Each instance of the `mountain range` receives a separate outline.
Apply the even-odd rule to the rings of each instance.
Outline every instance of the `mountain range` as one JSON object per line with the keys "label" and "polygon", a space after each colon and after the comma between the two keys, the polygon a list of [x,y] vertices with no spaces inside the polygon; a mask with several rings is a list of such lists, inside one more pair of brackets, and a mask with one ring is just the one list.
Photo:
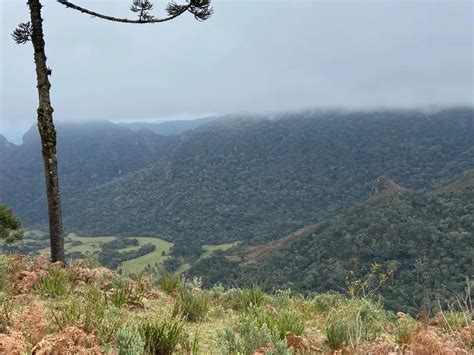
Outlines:
{"label": "mountain range", "polygon": [[[289,287],[304,291],[342,288],[348,277],[362,278],[374,262],[393,267],[399,278],[391,280],[392,291],[384,294],[387,303],[393,305],[403,303],[411,307],[432,299],[427,295],[441,288],[459,290],[465,276],[473,275],[472,264],[472,171],[474,164],[474,110],[470,108],[454,108],[430,113],[417,110],[341,111],[307,111],[269,116],[231,116],[206,118],[187,123],[118,125],[110,122],[58,124],[58,156],[65,230],[90,236],[156,236],[174,243],[165,266],[171,271],[187,265],[189,275],[200,275],[208,286],[217,281],[238,284],[251,280],[264,284],[267,289]],[[0,136],[0,201],[12,208],[28,228],[46,227],[46,207],[39,139],[35,128],[25,134],[23,145],[15,146]],[[226,252],[203,258],[203,245],[229,243],[239,245]],[[441,272],[441,284],[433,273]],[[406,292],[416,295],[411,302]],[[452,183],[465,173],[467,177]]]}

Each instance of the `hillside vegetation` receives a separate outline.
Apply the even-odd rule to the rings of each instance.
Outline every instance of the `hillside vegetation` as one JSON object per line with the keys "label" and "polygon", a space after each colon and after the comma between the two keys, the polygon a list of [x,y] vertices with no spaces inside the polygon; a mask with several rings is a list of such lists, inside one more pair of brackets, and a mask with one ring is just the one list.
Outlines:
{"label": "hillside vegetation", "polygon": [[474,165],[474,144],[473,111],[460,109],[445,111],[429,115],[418,112],[311,113],[280,117],[274,120],[259,118],[220,120],[194,130],[183,136],[168,159],[91,190],[68,201],[65,210],[65,221],[68,228],[91,235],[107,233],[129,235],[158,234],[171,236],[176,247],[191,243],[197,245],[239,241],[257,244],[279,238],[307,225],[318,223],[336,211],[365,199],[376,179],[382,175],[388,176],[408,189],[425,189],[448,181]]}
{"label": "hillside vegetation", "polygon": [[[409,191],[386,179],[380,179],[369,199],[320,224],[314,233],[306,233],[289,243],[284,243],[270,253],[264,253],[264,258],[255,258],[255,250],[268,249],[268,244],[258,247],[233,249],[226,255],[222,253],[196,263],[189,271],[189,275],[202,277],[205,285],[209,286],[218,282],[228,285],[243,285],[254,281],[269,290],[289,287],[303,292],[316,291],[338,290],[347,288],[351,281],[364,278],[369,272],[373,263],[379,263],[387,277],[387,284],[380,290],[383,302],[388,308],[413,312],[422,308],[429,312],[435,307],[438,299],[453,299],[454,295],[463,289],[466,277],[473,278],[474,271],[474,169],[452,183],[429,192]],[[368,282],[377,282],[375,277]],[[275,242],[269,246],[279,245]]]}
{"label": "hillside vegetation", "polygon": [[[95,268],[81,261],[65,269],[51,263],[43,256],[28,260],[20,255],[10,256],[0,255],[0,297],[2,301],[0,316],[0,354],[173,354],[266,354],[327,353],[334,350],[341,350],[345,353],[366,353],[467,354],[473,350],[472,304],[462,302],[462,307],[439,309],[435,317],[420,316],[418,320],[402,313],[395,314],[386,310],[378,303],[367,298],[348,298],[336,293],[319,294],[306,297],[286,291],[267,294],[257,287],[224,290],[221,286],[208,291],[201,290],[199,280],[187,281],[166,274],[156,278],[129,278],[104,268]],[[460,301],[470,300],[465,294],[460,295]]]}
{"label": "hillside vegetation", "polygon": [[[85,194],[88,189],[108,182],[116,178],[145,167],[168,156],[172,146],[177,142],[177,137],[165,137],[146,130],[135,132],[109,122],[72,123],[61,123],[57,125],[58,135],[58,164],[63,201],[63,205],[67,208],[69,199]],[[24,225],[29,227],[46,225],[46,199],[45,194],[43,164],[41,158],[41,148],[37,127],[33,126],[23,137],[23,144],[19,146],[3,148],[0,141],[0,201],[11,207],[22,220]],[[111,234],[104,230],[104,234]]]}
{"label": "hillside vegetation", "polygon": [[[422,189],[448,181],[461,172],[474,166],[473,109],[451,109],[433,114],[409,111],[349,112],[310,112],[284,115],[271,119],[260,117],[219,119],[178,136],[164,137],[145,130],[135,132],[111,123],[59,126],[59,144],[58,149],[65,222],[67,230],[88,235],[126,235],[131,236],[166,235],[174,239],[176,245],[192,242],[199,245],[238,241],[259,243],[284,236],[305,225],[318,223],[336,211],[364,199],[376,179],[382,175],[388,176],[409,189]],[[0,162],[0,201],[11,207],[27,227],[46,224],[39,147],[31,131],[10,158]]]}

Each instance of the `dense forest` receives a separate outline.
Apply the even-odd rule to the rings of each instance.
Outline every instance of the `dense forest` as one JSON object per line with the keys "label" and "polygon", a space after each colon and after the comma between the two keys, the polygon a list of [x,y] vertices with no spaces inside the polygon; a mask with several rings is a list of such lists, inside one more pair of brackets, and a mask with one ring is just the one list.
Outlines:
{"label": "dense forest", "polygon": [[[188,126],[193,129],[176,134],[161,135],[139,125],[129,128],[107,122],[59,125],[59,156],[65,230],[87,236],[111,235],[125,237],[155,236],[174,243],[163,266],[170,271],[189,269],[189,276],[200,275],[207,286],[219,282],[235,286],[257,281],[267,289],[290,287],[303,292],[346,289],[351,280],[361,279],[369,272],[371,263],[378,262],[390,277],[383,289],[384,302],[390,309],[403,305],[409,310],[432,305],[434,294],[445,297],[462,288],[465,276],[473,276],[473,208],[472,171],[454,185],[443,186],[474,167],[474,130],[473,109],[459,108],[429,113],[418,111],[370,111],[366,112],[312,111],[273,116],[234,116],[206,118]],[[28,228],[45,226],[45,205],[38,137],[33,128],[25,135],[23,145],[15,146],[2,139],[0,146],[0,201],[10,206]],[[139,245],[129,256],[120,241],[101,246],[99,261],[115,269],[123,262],[154,251],[152,244]],[[306,226],[318,226],[316,231],[277,248],[268,258],[256,261],[249,258],[249,249],[268,245]],[[228,251],[205,255],[203,245],[238,242],[238,246]],[[47,239],[34,239],[35,245],[22,245],[23,250],[46,248]],[[172,125],[161,129],[183,129],[183,124]],[[385,175],[399,184],[387,179],[376,179]]]}
{"label": "dense forest", "polygon": [[[145,167],[169,155],[171,148],[177,142],[177,137],[164,137],[147,130],[142,130],[135,132],[110,122],[95,122],[58,124],[58,149],[59,171],[61,178],[61,190],[66,206],[67,200],[86,193],[88,189],[101,185],[115,178]],[[41,158],[40,139],[35,125],[23,136],[23,144],[19,146],[5,145],[0,144],[0,201],[10,206],[21,219],[26,227],[46,225],[46,200],[45,196],[43,164]]]}
{"label": "dense forest", "polygon": [[388,308],[414,312],[422,308],[429,310],[435,308],[437,299],[449,300],[464,290],[466,277],[473,278],[474,272],[474,169],[453,183],[430,192],[409,191],[401,188],[380,189],[367,200],[322,223],[317,232],[300,238],[278,250],[268,253],[264,260],[255,261],[246,257],[246,247],[200,260],[189,272],[189,276],[200,276],[208,286],[218,283],[229,285],[241,285],[256,283],[263,285],[269,290],[288,288],[304,292],[335,290],[347,290],[352,281],[365,279],[370,273],[371,266],[374,262],[381,264],[383,272],[390,277],[380,290],[384,303]]}
{"label": "dense forest", "polygon": [[[190,242],[194,244],[219,243],[237,240],[256,243],[278,238],[300,227],[321,221],[338,210],[363,200],[378,176],[386,175],[410,189],[424,189],[444,183],[474,165],[473,109],[452,109],[431,114],[414,111],[329,112],[303,112],[272,117],[229,117],[215,120],[180,135],[162,136],[147,130],[134,131],[108,122],[59,127],[59,158],[65,223],[66,229],[91,235],[157,235],[177,241],[177,245]],[[45,224],[44,193],[38,139],[33,129],[25,136],[24,143],[0,163],[0,200],[12,208],[26,226]]]}
{"label": "dense forest", "polygon": [[228,242],[237,240],[258,243],[278,238],[302,226],[319,222],[339,209],[347,207],[365,198],[375,180],[382,175],[387,175],[407,188],[422,189],[444,183],[474,165],[474,137],[472,110],[451,110],[429,115],[418,112],[312,113],[288,115],[274,119],[250,118],[219,120],[184,134],[173,150],[169,159],[164,160],[65,201],[66,227],[89,234],[113,233],[134,236],[143,234],[168,236],[183,243],[208,244]]}

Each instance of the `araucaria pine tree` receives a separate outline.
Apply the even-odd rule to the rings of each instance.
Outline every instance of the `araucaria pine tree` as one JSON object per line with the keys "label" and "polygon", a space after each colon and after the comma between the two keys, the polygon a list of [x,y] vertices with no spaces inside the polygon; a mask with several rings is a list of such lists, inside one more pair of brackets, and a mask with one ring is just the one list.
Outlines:
{"label": "araucaria pine tree", "polygon": [[[37,110],[37,123],[41,140],[48,208],[51,254],[51,262],[65,262],[64,242],[59,182],[57,166],[56,143],[56,131],[53,119],[53,108],[51,103],[50,92],[51,84],[49,78],[53,71],[47,66],[41,9],[42,7],[41,0],[27,0],[30,13],[30,21],[21,24],[12,32],[12,37],[17,44],[24,44],[31,41],[33,45],[39,103]],[[133,0],[130,10],[138,15],[138,19],[120,18],[97,12],[75,4],[67,0],[56,0],[67,8],[105,20],[122,23],[139,24],[149,24],[167,22],[189,11],[198,21],[204,21],[212,15],[213,11],[209,0],[187,0],[181,4],[170,2],[166,8],[167,16],[163,18],[157,18],[151,14],[153,3],[148,0]]]}

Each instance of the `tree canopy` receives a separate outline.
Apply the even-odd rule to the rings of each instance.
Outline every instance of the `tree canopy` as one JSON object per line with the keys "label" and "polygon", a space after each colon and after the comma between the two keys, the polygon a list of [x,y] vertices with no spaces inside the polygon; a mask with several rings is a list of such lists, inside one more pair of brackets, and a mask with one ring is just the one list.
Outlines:
{"label": "tree canopy", "polygon": [[5,243],[13,243],[22,239],[23,237],[23,231],[21,227],[21,221],[16,217],[11,209],[0,203],[0,239],[4,240]]}

